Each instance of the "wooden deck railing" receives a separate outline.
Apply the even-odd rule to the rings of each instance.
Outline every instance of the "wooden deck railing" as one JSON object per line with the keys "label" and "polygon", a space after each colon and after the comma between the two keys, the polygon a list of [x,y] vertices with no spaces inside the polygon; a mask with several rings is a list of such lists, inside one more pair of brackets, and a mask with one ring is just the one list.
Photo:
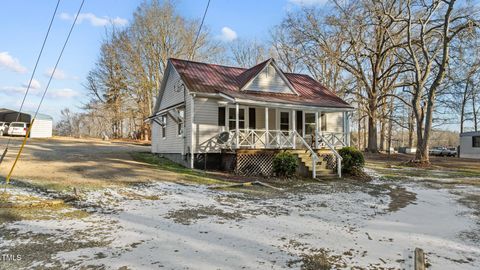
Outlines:
{"label": "wooden deck railing", "polygon": [[[232,130],[228,132],[228,140],[223,143],[223,148],[236,149],[242,148],[259,149],[295,149],[300,148],[305,149],[311,153],[313,165],[313,177],[316,178],[316,163],[320,160],[317,154],[313,149],[301,135],[297,131],[293,130],[284,131],[280,130],[271,130],[245,129],[240,130]],[[317,136],[320,146],[327,148],[333,153],[337,160],[337,172],[339,177],[341,178],[342,158],[336,150],[336,146],[345,146],[345,134],[341,133],[319,133]]]}

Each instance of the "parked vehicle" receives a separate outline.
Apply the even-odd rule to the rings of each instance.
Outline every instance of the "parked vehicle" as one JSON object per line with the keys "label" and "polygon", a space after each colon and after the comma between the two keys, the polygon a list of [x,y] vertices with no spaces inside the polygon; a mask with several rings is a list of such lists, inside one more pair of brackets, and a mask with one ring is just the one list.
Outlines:
{"label": "parked vehicle", "polygon": [[8,123],[6,122],[0,122],[0,136],[2,136],[7,133],[8,127]]}
{"label": "parked vehicle", "polygon": [[27,123],[23,122],[13,122],[9,125],[7,134],[11,136],[26,136],[27,130]]}
{"label": "parked vehicle", "polygon": [[430,149],[429,154],[433,156],[455,156],[457,155],[457,151],[456,148],[438,147],[432,147],[434,148]]}

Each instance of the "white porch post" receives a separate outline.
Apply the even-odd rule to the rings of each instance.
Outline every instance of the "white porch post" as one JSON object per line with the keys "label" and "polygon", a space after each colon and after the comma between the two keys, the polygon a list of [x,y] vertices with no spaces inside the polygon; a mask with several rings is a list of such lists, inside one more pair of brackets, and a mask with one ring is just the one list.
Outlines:
{"label": "white porch post", "polygon": [[305,112],[306,111],[302,110],[302,134],[301,134],[304,139],[305,139],[305,131],[306,127],[305,118]]}
{"label": "white porch post", "polygon": [[265,145],[268,149],[269,143],[269,115],[269,111],[268,107],[265,107]]}
{"label": "white porch post", "polygon": [[194,147],[194,124],[195,100],[195,94],[192,94],[191,98],[190,115],[190,120],[191,124],[190,129],[191,127],[190,134],[190,168],[194,169],[194,152],[195,154]]}
{"label": "white porch post", "polygon": [[350,123],[349,114],[348,112],[344,112],[344,136],[345,144],[346,146],[350,146]]}
{"label": "white porch post", "polygon": [[297,140],[296,133],[296,111],[293,109],[292,108],[291,115],[292,119],[291,124],[292,122],[292,127],[291,131],[292,129],[293,139],[293,149],[296,149],[296,138]]}
{"label": "white porch post", "polygon": [[239,148],[239,105],[237,102],[235,105],[236,113],[236,117],[235,121],[236,127],[236,148]]}
{"label": "white porch post", "polygon": [[318,111],[315,111],[315,148],[318,149],[318,144],[319,136],[318,138],[319,132],[319,115]]}

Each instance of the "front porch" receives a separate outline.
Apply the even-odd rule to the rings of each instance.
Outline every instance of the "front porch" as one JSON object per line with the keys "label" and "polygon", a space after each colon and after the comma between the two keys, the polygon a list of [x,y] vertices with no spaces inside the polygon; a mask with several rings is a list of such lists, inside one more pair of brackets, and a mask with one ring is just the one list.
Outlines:
{"label": "front porch", "polygon": [[206,142],[199,147],[206,153],[211,149],[216,149],[225,152],[237,153],[241,150],[298,150],[296,155],[299,159],[299,163],[304,164],[314,178],[317,178],[317,171],[324,169],[319,167],[323,158],[319,155],[319,151],[329,152],[335,161],[335,171],[341,178],[341,157],[336,150],[350,145],[348,111],[336,109],[286,105],[282,106],[261,106],[245,103],[227,103],[219,105],[218,111],[218,124],[220,128],[220,132],[208,142],[213,143],[215,147]]}

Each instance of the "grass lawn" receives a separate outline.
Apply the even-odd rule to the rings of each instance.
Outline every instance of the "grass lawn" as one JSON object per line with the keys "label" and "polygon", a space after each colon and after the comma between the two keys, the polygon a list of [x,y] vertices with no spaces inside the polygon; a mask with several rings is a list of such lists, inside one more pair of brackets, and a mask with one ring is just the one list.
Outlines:
{"label": "grass lawn", "polygon": [[366,153],[366,168],[372,169],[386,178],[396,180],[408,179],[413,180],[420,178],[424,181],[438,181],[443,183],[462,184],[469,184],[480,185],[480,160],[463,159],[452,157],[431,157],[431,166],[426,168],[421,168],[413,167],[408,164],[409,160],[413,159],[413,155],[399,154],[388,155],[384,154],[372,154]]}

